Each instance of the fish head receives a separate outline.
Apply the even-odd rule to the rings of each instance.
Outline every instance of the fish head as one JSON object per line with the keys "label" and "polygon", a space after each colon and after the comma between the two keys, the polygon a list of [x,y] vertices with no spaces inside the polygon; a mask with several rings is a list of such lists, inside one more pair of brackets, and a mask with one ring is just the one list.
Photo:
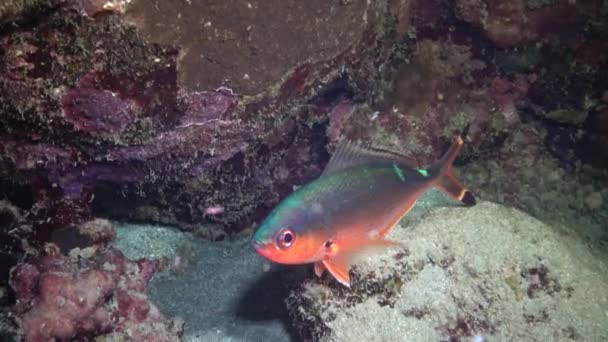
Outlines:
{"label": "fish head", "polygon": [[300,208],[287,205],[279,205],[261,224],[252,239],[252,244],[258,253],[270,260],[278,263],[287,264],[302,264],[320,261],[322,257],[324,243],[323,230],[316,229],[314,223],[310,222],[309,217],[305,208]]}

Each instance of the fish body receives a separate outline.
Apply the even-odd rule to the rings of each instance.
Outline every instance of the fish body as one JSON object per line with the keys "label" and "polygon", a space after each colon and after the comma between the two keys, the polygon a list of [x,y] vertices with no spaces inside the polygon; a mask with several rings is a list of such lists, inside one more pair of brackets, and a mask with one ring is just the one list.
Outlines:
{"label": "fish body", "polygon": [[392,152],[365,149],[346,143],[339,146],[321,176],[315,180],[301,187],[286,198],[269,214],[253,236],[252,242],[258,253],[273,261],[284,264],[315,263],[315,272],[319,277],[326,269],[341,283],[350,287],[349,269],[354,256],[370,248],[398,247],[400,243],[384,239],[392,229],[409,211],[423,192],[435,186],[468,205],[476,203],[474,197],[451,175],[451,165],[463,144],[460,136],[444,156],[428,168],[417,168],[405,158]]}

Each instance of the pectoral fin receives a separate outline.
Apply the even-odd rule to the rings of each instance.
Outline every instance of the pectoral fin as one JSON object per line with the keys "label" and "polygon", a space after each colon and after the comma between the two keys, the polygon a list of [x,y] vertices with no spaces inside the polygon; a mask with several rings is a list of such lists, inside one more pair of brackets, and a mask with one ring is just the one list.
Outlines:
{"label": "pectoral fin", "polygon": [[344,259],[326,259],[328,260],[323,260],[323,264],[328,271],[334,276],[334,278],[342,284],[350,288],[350,274],[349,276],[350,267],[349,263]]}

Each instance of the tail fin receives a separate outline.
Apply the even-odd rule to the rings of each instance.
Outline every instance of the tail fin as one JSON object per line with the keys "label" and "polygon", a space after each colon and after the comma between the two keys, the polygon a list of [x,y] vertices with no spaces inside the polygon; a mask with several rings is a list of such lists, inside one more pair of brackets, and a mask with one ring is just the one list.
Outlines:
{"label": "tail fin", "polygon": [[456,179],[452,173],[452,165],[461,149],[463,142],[462,138],[459,135],[456,140],[442,158],[433,164],[430,169],[437,178],[437,187],[452,197],[468,206],[476,205],[476,200],[472,193],[463,186],[458,179]]}

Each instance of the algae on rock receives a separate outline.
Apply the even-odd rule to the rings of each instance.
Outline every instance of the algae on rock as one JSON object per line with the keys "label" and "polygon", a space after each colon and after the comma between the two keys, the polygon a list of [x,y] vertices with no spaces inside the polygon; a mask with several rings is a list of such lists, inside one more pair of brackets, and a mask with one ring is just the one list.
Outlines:
{"label": "algae on rock", "polygon": [[[346,295],[344,289],[328,277],[310,280],[293,290],[288,302],[292,316],[303,323],[302,335],[309,340],[332,341],[398,341],[461,340],[475,338],[503,340],[546,340],[554,338],[594,340],[608,340],[608,329],[604,323],[608,302],[608,265],[602,251],[592,250],[575,234],[556,226],[549,226],[520,211],[489,202],[483,202],[472,208],[442,208],[433,210],[408,228],[398,225],[388,238],[406,242],[406,250],[374,254],[366,257],[354,269],[353,293]],[[369,284],[385,283],[398,277],[403,283],[387,302],[386,292],[369,292]],[[325,296],[314,296],[313,293],[329,293]]]}

